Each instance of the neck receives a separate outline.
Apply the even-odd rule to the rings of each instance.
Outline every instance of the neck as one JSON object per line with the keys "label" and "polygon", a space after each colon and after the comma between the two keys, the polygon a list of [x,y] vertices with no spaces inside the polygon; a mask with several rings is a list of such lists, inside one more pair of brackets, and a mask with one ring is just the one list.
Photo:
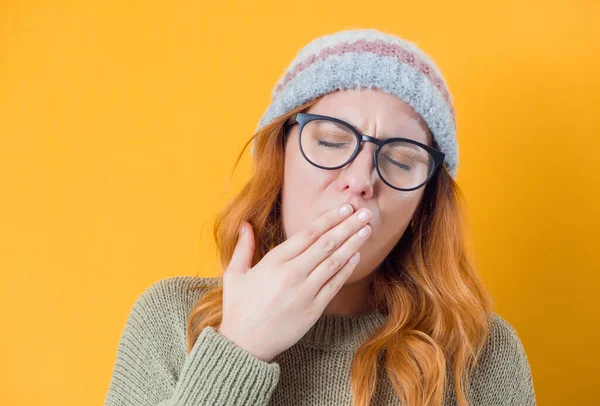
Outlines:
{"label": "neck", "polygon": [[323,313],[324,315],[355,316],[371,312],[375,310],[369,303],[369,297],[371,293],[369,287],[374,273],[371,273],[370,275],[358,281],[352,283],[348,283],[343,286],[326,307]]}

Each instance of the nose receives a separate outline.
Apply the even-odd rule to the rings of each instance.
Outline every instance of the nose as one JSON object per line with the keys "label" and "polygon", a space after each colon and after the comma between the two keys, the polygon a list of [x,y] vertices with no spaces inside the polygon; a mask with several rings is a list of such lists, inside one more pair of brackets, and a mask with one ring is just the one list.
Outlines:
{"label": "nose", "polygon": [[371,198],[374,192],[373,187],[375,181],[378,175],[373,161],[373,153],[375,145],[368,145],[366,142],[361,145],[359,152],[355,158],[344,167],[342,168],[338,179],[340,191],[344,192],[348,191],[361,197],[366,200]]}

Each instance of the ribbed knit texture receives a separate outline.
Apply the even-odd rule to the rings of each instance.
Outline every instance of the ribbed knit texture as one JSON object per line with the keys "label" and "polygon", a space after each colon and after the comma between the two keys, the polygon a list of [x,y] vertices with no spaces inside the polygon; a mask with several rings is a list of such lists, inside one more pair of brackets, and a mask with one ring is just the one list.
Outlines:
{"label": "ribbed knit texture", "polygon": [[[203,278],[188,276],[177,276],[163,279],[153,284],[141,294],[134,304],[120,338],[111,380],[104,406],[196,405],[351,405],[350,366],[356,350],[386,319],[379,311],[356,316],[339,316],[323,315],[297,343],[268,363],[258,359],[221,335],[212,327],[203,328],[189,356],[186,349],[186,329],[189,311],[204,292],[187,290],[199,282],[217,283],[219,278]],[[493,313],[491,334],[488,340],[478,369],[473,373],[470,394],[473,406],[513,405],[528,406],[536,404],[529,363],[521,342],[514,329],[500,316]],[[379,368],[378,383],[372,405],[401,405],[384,371]],[[443,405],[458,405],[454,391],[449,390]],[[453,385],[452,373],[448,373],[448,381]]]}

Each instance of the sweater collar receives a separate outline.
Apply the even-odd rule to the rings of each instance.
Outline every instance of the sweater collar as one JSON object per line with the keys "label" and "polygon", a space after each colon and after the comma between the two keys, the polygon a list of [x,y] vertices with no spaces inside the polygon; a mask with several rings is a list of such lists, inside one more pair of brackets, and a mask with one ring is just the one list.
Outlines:
{"label": "sweater collar", "polygon": [[301,346],[329,350],[344,350],[355,351],[384,323],[386,316],[379,311],[373,311],[358,315],[321,315],[317,321],[303,337],[298,342]]}

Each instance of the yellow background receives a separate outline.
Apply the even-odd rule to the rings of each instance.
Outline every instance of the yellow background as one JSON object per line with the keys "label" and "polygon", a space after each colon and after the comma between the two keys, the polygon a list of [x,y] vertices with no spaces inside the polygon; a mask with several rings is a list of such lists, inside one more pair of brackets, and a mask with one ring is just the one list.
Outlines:
{"label": "yellow background", "polygon": [[392,32],[418,43],[437,62],[447,80],[456,107],[460,156],[457,180],[466,194],[479,271],[494,298],[497,311],[513,325],[523,341],[531,364],[538,401],[541,405],[600,405],[598,390],[600,354],[598,306],[600,201],[599,185],[600,70],[599,5],[594,1],[509,1],[497,2],[432,0],[427,2],[369,1],[270,2],[136,1],[25,2],[4,0],[0,5],[0,212],[2,281],[0,285],[1,335],[0,397],[6,405],[97,405],[103,402],[110,379],[119,338],[132,305],[141,292],[157,280],[176,275],[215,276],[215,257],[211,231],[215,211],[247,178],[252,167],[248,150],[229,190],[224,192],[235,158],[269,103],[271,89],[299,48],[315,36],[345,28],[373,27]]}

